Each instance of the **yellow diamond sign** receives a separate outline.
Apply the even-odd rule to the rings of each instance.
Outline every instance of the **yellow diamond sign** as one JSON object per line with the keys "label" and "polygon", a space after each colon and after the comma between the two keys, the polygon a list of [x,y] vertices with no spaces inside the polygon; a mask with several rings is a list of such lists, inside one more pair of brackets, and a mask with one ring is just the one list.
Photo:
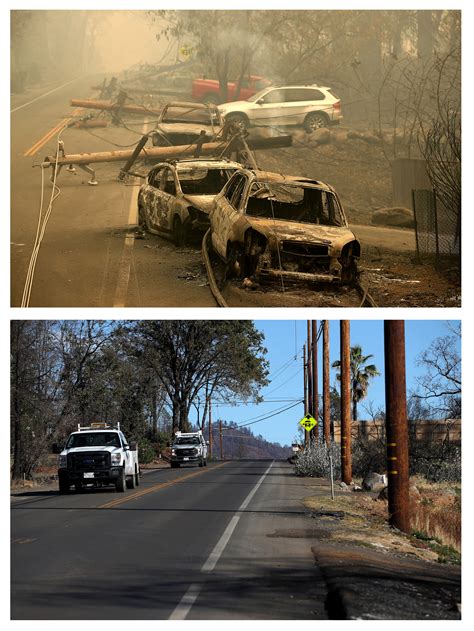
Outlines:
{"label": "yellow diamond sign", "polygon": [[306,416],[302,418],[299,422],[299,423],[306,431],[310,431],[318,424],[316,420],[312,415],[308,414],[306,414]]}

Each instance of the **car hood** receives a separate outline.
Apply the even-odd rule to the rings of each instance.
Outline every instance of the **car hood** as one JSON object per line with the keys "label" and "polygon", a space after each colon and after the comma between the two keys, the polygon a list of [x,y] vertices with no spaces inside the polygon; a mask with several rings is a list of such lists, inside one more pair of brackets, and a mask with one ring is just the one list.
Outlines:
{"label": "car hood", "polygon": [[191,203],[200,210],[207,214],[209,214],[212,208],[213,203],[216,195],[186,195],[185,193],[184,198]]}
{"label": "car hood", "polygon": [[347,227],[326,226],[314,224],[305,224],[265,218],[245,216],[247,220],[254,229],[258,230],[268,237],[272,237],[279,241],[288,240],[301,242],[324,243],[336,248],[343,247],[344,244],[355,239],[354,233]]}
{"label": "car hood", "polygon": [[247,108],[251,106],[255,106],[256,104],[252,102],[245,100],[237,101],[223,103],[218,106],[219,111],[223,111],[225,112],[238,109]]}

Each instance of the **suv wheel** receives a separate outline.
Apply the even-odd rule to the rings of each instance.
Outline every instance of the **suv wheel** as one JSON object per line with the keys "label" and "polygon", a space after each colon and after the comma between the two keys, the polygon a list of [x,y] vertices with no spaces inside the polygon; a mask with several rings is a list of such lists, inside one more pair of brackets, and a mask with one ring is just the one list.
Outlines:
{"label": "suv wheel", "polygon": [[311,133],[321,128],[328,126],[328,120],[324,113],[314,112],[309,114],[306,118],[304,122],[304,127],[307,133]]}

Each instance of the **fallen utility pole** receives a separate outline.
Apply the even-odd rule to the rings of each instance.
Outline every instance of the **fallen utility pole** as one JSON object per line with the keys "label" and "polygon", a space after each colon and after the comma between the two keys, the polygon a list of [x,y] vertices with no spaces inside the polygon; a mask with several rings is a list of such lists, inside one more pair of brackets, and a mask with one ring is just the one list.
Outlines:
{"label": "fallen utility pole", "polygon": [[[188,157],[207,156],[227,157],[233,152],[239,150],[242,145],[238,136],[228,141],[211,142],[197,145],[184,145],[164,147],[153,147],[147,148],[143,146],[137,154],[137,148],[125,150],[97,152],[93,153],[66,154],[63,142],[58,156],[46,156],[41,166],[53,168],[53,177],[55,167],[60,172],[63,166],[68,166],[69,170],[75,164],[92,175],[91,183],[97,183],[95,179],[95,171],[88,165],[106,162],[122,162],[140,159],[152,162],[158,162]],[[271,138],[246,139],[246,143],[249,148],[254,150],[261,149],[269,149],[292,146],[292,136],[279,136]],[[143,137],[139,143],[143,142]]]}
{"label": "fallen utility pole", "polygon": [[132,104],[127,104],[119,102],[115,102],[108,100],[80,99],[71,99],[70,104],[73,107],[80,107],[86,109],[93,109],[102,111],[123,112],[131,114],[146,115],[154,115],[159,116],[162,108],[157,109],[149,108],[140,105]]}
{"label": "fallen utility pole", "polygon": [[331,441],[330,428],[330,367],[329,344],[329,321],[324,319],[323,324],[323,434],[326,445],[329,446]]}
{"label": "fallen utility pole", "polygon": [[352,482],[351,436],[351,385],[350,362],[350,322],[347,320],[340,320],[340,355],[341,389],[341,459],[342,481],[348,485]]}
{"label": "fallen utility pole", "polygon": [[410,533],[409,466],[408,429],[406,402],[405,332],[404,327],[404,321],[398,320],[384,321],[385,371],[386,417],[388,492],[389,523],[404,532]]}

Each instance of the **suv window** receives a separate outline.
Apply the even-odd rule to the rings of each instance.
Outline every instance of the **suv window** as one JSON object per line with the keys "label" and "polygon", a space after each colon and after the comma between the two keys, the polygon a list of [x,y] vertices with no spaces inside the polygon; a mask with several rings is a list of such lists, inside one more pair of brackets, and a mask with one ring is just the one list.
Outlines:
{"label": "suv window", "polygon": [[263,98],[263,102],[266,104],[276,103],[280,103],[284,102],[288,100],[285,94],[286,91],[282,89],[274,89],[267,93]]}
{"label": "suv window", "polygon": [[319,90],[312,88],[293,88],[287,90],[287,101],[294,101],[298,102],[305,101],[313,101],[324,100],[325,98],[324,94]]}

